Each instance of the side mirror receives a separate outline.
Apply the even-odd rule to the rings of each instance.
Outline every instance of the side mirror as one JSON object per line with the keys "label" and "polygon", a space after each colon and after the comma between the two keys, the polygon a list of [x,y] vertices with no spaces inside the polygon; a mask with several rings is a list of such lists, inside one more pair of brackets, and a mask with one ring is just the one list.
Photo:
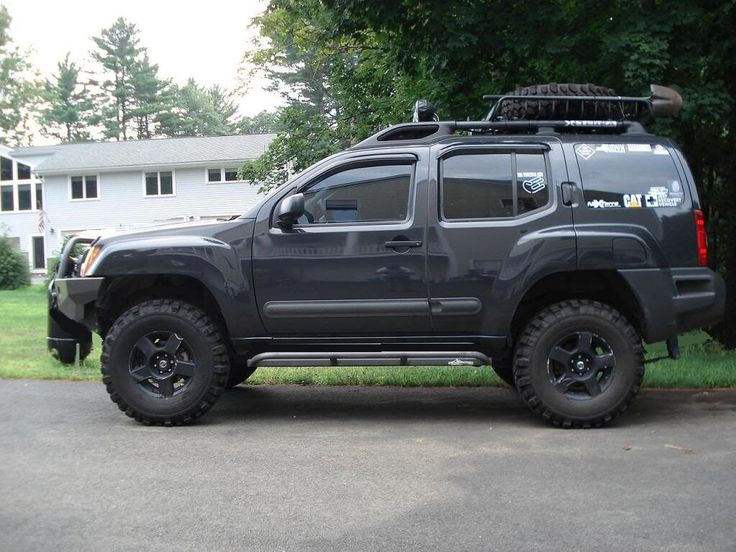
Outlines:
{"label": "side mirror", "polygon": [[298,219],[305,213],[305,203],[304,194],[298,193],[287,197],[279,204],[276,216],[277,216],[278,225],[282,228],[289,228],[297,223]]}

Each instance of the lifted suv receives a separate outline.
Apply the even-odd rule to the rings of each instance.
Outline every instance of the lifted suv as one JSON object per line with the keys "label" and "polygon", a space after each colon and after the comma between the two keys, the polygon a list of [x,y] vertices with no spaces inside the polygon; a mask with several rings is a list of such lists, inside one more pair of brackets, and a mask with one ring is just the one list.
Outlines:
{"label": "lifted suv", "polygon": [[[592,86],[588,96],[564,96],[581,88],[560,86],[491,99],[496,103],[485,121],[434,122],[431,110],[422,103],[414,116],[418,122],[392,126],[348,150],[325,159],[275,190],[241,218],[225,222],[171,227],[68,243],[50,289],[50,346],[73,360],[68,345],[78,343],[77,358],[89,352],[90,329],[103,337],[102,376],[110,396],[126,414],[143,423],[174,425],[188,422],[208,411],[226,387],[242,383],[258,366],[432,365],[489,366],[518,391],[531,409],[556,426],[583,427],[604,425],[624,411],[640,388],[644,371],[643,342],[668,340],[671,356],[677,356],[676,334],[719,321],[724,311],[724,282],[708,266],[704,222],[693,177],[677,145],[647,133],[629,114],[649,105],[655,114],[677,111],[679,95],[657,86],[649,98],[608,97]],[[553,120],[563,99],[577,106],[574,120]],[[600,105],[620,107],[620,120],[600,113]],[[92,243],[78,260],[70,256],[77,242]]]}

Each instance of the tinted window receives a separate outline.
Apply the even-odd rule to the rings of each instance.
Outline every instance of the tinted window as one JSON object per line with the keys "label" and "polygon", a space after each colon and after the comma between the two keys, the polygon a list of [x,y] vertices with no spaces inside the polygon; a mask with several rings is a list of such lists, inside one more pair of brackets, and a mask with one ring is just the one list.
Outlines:
{"label": "tinted window", "polygon": [[590,208],[665,208],[680,207],[686,204],[685,187],[677,171],[674,161],[666,148],[657,144],[577,144],[575,148],[576,156],[581,173],[586,206]]}
{"label": "tinted window", "polygon": [[9,186],[0,186],[0,210],[5,211],[14,211],[13,198],[13,185]]}
{"label": "tinted window", "polygon": [[6,181],[13,179],[13,163],[11,159],[3,157],[0,157],[0,180]]}
{"label": "tinted window", "polygon": [[79,176],[80,177],[71,177],[71,189],[72,187],[71,193],[72,199],[82,199],[84,196],[84,192],[83,177]]}
{"label": "tinted window", "polygon": [[[478,219],[511,217],[537,209],[546,205],[550,198],[546,174],[544,154],[538,153],[520,154],[510,153],[483,153],[479,154],[460,154],[445,159],[442,163],[442,213],[444,219]],[[516,165],[516,174],[512,169]]]}
{"label": "tinted window", "polygon": [[543,154],[526,154],[516,153],[516,166],[517,214],[521,214],[538,209],[546,205],[549,200],[549,190],[546,178],[545,163]]}
{"label": "tinted window", "polygon": [[26,180],[31,178],[31,172],[30,167],[26,165],[21,163],[17,163],[17,171],[19,180]]}
{"label": "tinted window", "polygon": [[304,193],[306,214],[298,220],[300,224],[310,224],[356,222],[375,222],[404,221],[408,215],[411,181],[413,165],[377,165],[343,170],[327,177],[310,186]]}
{"label": "tinted window", "polygon": [[18,186],[18,194],[19,210],[32,210],[31,188],[31,184],[23,184]]}
{"label": "tinted window", "polygon": [[96,176],[85,176],[85,190],[86,198],[97,198],[98,194],[97,191],[97,180]]}

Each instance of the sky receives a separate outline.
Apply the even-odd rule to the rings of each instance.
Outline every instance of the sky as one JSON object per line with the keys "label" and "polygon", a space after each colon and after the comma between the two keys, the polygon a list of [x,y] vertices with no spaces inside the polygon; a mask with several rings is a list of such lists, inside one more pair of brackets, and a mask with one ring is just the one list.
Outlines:
{"label": "sky", "polygon": [[[249,27],[250,20],[265,8],[266,2],[259,0],[207,0],[203,2],[164,0],[0,0],[8,9],[12,18],[10,33],[15,44],[25,50],[30,49],[30,60],[45,78],[56,72],[57,63],[70,51],[73,60],[83,67],[94,67],[89,54],[94,47],[91,37],[98,36],[103,28],[108,27],[120,16],[136,24],[140,32],[140,43],[148,49],[151,60],[160,66],[160,75],[182,84],[191,76],[204,85],[218,84],[232,90],[240,84],[238,75],[242,58],[257,33],[255,29]],[[278,94],[264,91],[265,79],[258,78],[248,83],[248,91],[240,97],[239,108],[242,115],[252,115],[263,110],[273,110],[281,103]]]}

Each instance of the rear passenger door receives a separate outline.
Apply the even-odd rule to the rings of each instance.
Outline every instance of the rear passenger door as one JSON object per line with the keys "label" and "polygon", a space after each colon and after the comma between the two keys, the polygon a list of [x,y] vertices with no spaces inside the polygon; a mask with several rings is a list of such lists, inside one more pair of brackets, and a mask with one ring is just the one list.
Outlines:
{"label": "rear passenger door", "polygon": [[430,303],[434,333],[444,335],[468,334],[473,335],[504,336],[517,303],[528,285],[548,272],[575,268],[576,251],[571,209],[563,205],[557,191],[568,176],[560,145],[557,141],[549,143],[486,144],[435,146],[430,187],[428,237],[428,272],[430,283]]}

